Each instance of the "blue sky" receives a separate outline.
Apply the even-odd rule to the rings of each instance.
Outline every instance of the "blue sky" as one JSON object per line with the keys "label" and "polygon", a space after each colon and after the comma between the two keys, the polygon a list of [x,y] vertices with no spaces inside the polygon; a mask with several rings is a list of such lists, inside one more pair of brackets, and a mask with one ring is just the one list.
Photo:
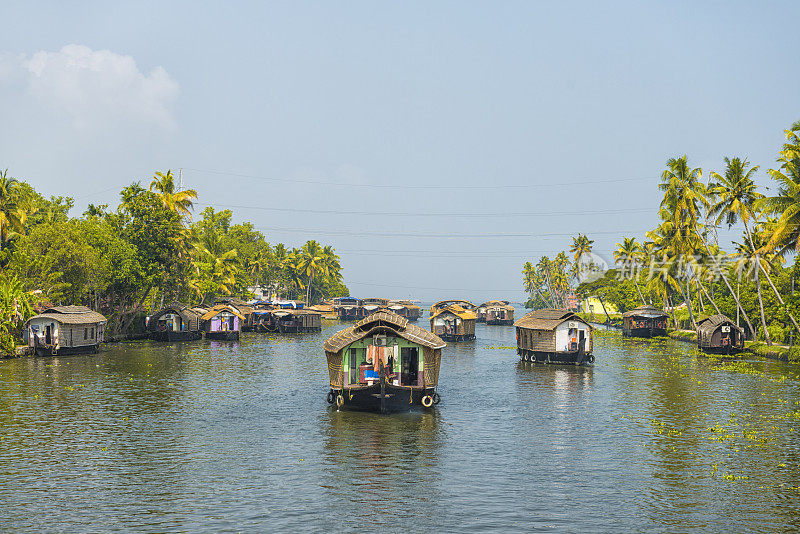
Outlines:
{"label": "blue sky", "polygon": [[763,167],[757,181],[765,186],[785,129],[799,117],[798,2],[439,2],[253,3],[153,2],[4,2],[0,8],[3,30],[0,36],[0,167],[47,193],[74,195],[78,216],[89,202],[116,204],[119,189],[137,179],[147,183],[155,170],[183,168],[184,184],[198,190],[200,206],[233,207],[236,220],[251,220],[271,241],[294,246],[314,238],[338,249],[353,294],[432,299],[451,297],[523,299],[520,273],[523,262],[567,248],[576,232],[588,233],[600,255],[608,257],[621,235],[642,235],[655,224],[659,176],[668,157],[685,154],[705,171],[721,169],[723,156],[742,156]]}

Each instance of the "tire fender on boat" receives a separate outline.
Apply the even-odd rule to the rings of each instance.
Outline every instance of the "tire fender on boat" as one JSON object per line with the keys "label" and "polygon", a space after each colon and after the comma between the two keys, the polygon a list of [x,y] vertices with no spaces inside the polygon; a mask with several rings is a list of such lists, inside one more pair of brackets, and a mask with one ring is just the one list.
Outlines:
{"label": "tire fender on boat", "polygon": [[435,391],[432,397],[434,406],[439,404],[441,400],[441,396],[437,393]]}
{"label": "tire fender on boat", "polygon": [[336,403],[337,407],[341,408],[343,406],[344,402],[344,397],[340,394],[336,396]]}
{"label": "tire fender on boat", "polygon": [[333,404],[335,401],[335,395],[333,391],[329,391],[327,395],[327,401],[329,404]]}
{"label": "tire fender on boat", "polygon": [[434,401],[433,402],[433,397],[429,395],[426,395],[422,397],[421,402],[424,407],[428,408],[432,406]]}

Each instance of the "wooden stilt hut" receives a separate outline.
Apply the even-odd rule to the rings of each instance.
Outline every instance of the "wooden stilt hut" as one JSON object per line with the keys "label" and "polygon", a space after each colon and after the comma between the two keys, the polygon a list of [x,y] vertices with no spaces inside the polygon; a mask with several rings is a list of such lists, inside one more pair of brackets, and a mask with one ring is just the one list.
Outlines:
{"label": "wooden stilt hut", "polygon": [[440,310],[430,318],[431,331],[446,341],[465,341],[475,339],[475,334],[476,316],[474,312],[467,310],[456,304],[452,304]]}
{"label": "wooden stilt hut", "polygon": [[744,348],[744,330],[739,327],[729,318],[722,314],[716,314],[699,321],[697,327],[697,332],[698,348],[706,353],[729,354],[734,354],[740,351]]}
{"label": "wooden stilt hut", "polygon": [[234,306],[227,304],[217,304],[204,314],[201,318],[201,328],[207,339],[232,341],[230,340],[239,340],[241,328],[245,320],[245,316],[240,313]]}
{"label": "wooden stilt hut", "polygon": [[152,340],[166,342],[196,340],[201,338],[200,321],[201,314],[184,304],[175,302],[163,308],[148,318],[147,327]]}
{"label": "wooden stilt hut", "polygon": [[422,315],[422,309],[411,301],[409,300],[390,300],[387,306],[388,310],[401,316],[411,321],[417,321]]}
{"label": "wooden stilt hut", "polygon": [[26,333],[29,345],[37,355],[56,355],[97,352],[104,337],[104,331],[107,320],[103,315],[83,306],[75,306],[71,305],[47,308],[42,313],[32,317],[26,323]]}
{"label": "wooden stilt hut", "polygon": [[643,305],[623,313],[623,336],[647,338],[658,336],[665,336],[667,332],[668,313],[651,305]]}
{"label": "wooden stilt hut", "polygon": [[468,311],[475,311],[477,307],[472,303],[470,301],[458,299],[453,299],[449,300],[443,300],[436,303],[431,306],[429,310],[431,317],[435,315],[438,311],[447,307],[454,304],[459,306],[464,309]]}
{"label": "wooden stilt hut", "polygon": [[578,364],[591,363],[595,360],[592,353],[593,345],[592,334],[593,328],[574,313],[567,310],[549,309],[541,309],[530,312],[515,323],[517,342],[517,353],[523,361],[551,363],[563,363]]}
{"label": "wooden stilt hut", "polygon": [[328,338],[323,345],[328,363],[330,384],[328,402],[340,408],[388,413],[422,407],[427,408],[439,403],[440,397],[436,391],[441,359],[441,349],[447,345],[439,337],[412,324],[406,319],[390,312],[379,311]]}

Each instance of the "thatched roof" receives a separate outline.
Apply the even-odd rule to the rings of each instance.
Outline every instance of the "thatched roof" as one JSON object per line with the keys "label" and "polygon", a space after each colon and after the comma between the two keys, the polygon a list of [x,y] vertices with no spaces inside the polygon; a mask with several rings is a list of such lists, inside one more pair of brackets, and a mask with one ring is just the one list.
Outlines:
{"label": "thatched roof", "polygon": [[284,308],[270,310],[270,314],[277,317],[282,317],[290,315],[322,315],[319,311],[303,308],[304,309]]}
{"label": "thatched roof", "polygon": [[431,332],[422,329],[410,323],[407,319],[388,311],[378,311],[361,320],[354,325],[339,332],[325,341],[323,347],[326,352],[338,352],[346,346],[354,342],[381,332],[388,331],[413,343],[434,349],[440,349],[446,346],[445,342]]}
{"label": "thatched roof", "polygon": [[726,324],[738,329],[742,334],[744,330],[737,326],[734,321],[722,314],[715,314],[699,321],[697,326],[698,332],[714,332],[718,327]]}
{"label": "thatched roof", "polygon": [[476,320],[477,316],[475,312],[467,310],[460,306],[455,304],[452,304],[444,308],[438,310],[435,314],[431,316],[431,319],[447,313],[454,315],[464,320]]}
{"label": "thatched roof", "polygon": [[648,318],[663,317],[668,317],[667,313],[661,309],[660,309],[648,304],[649,305],[643,305],[636,308],[623,313],[623,317],[644,317]]}
{"label": "thatched roof", "polygon": [[197,319],[203,314],[184,304],[176,302],[174,302],[157,311],[157,312],[152,315],[153,320],[154,319],[169,313],[175,313],[187,319]]}
{"label": "thatched roof", "polygon": [[31,320],[44,318],[53,320],[63,324],[73,325],[88,324],[103,323],[107,321],[103,315],[84,306],[68,305],[70,306],[60,306],[48,308],[41,314],[35,316],[28,320],[28,324]]}
{"label": "thatched roof", "polygon": [[432,305],[431,310],[438,308],[443,308],[449,305],[454,304],[460,305],[462,308],[471,310],[477,307],[472,303],[470,301],[458,299],[451,299],[449,300],[443,300],[436,303]]}
{"label": "thatched roof", "polygon": [[241,314],[246,315],[253,313],[253,307],[248,304],[247,302],[240,298],[236,297],[221,297],[216,300],[214,304],[228,304],[236,308]]}
{"label": "thatched roof", "polygon": [[508,305],[511,303],[509,301],[501,300],[491,300],[481,304],[479,307],[499,306]]}
{"label": "thatched roof", "polygon": [[242,320],[245,320],[245,318],[233,305],[225,304],[217,304],[205,313],[201,318],[203,320],[209,320],[223,312],[228,312],[238,317]]}
{"label": "thatched roof", "polygon": [[566,321],[576,320],[588,325],[591,330],[592,327],[572,311],[548,308],[535,310],[525,315],[514,323],[515,327],[538,330],[553,330],[559,325]]}

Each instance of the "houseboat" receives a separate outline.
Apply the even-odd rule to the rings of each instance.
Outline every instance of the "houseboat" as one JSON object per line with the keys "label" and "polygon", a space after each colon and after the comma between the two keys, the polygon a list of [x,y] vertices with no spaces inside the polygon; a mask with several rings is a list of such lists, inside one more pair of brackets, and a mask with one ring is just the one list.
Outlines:
{"label": "houseboat", "polygon": [[97,352],[100,344],[103,340],[105,327],[107,320],[103,315],[94,311],[87,307],[70,305],[47,308],[40,314],[34,316],[26,322],[26,333],[28,344],[37,355],[56,355]]}
{"label": "houseboat", "polygon": [[507,301],[500,301],[497,300],[484,303],[476,309],[477,321],[485,323],[489,325],[513,325],[514,321],[514,307]]}
{"label": "houseboat", "polygon": [[308,333],[321,331],[321,314],[312,310],[304,309],[274,309],[270,310],[256,310],[254,313],[257,318],[256,330],[263,332],[296,333]]}
{"label": "houseboat", "polygon": [[238,309],[231,305],[227,304],[217,304],[201,316],[201,330],[204,332],[207,339],[228,341],[239,340],[241,328],[245,321],[245,316],[240,313]]}
{"label": "houseboat", "polygon": [[463,341],[475,339],[475,334],[476,316],[474,312],[467,310],[456,304],[452,304],[440,310],[430,318],[431,331],[446,341]]}
{"label": "houseboat", "polygon": [[528,313],[516,322],[517,353],[524,362],[536,362],[574,364],[594,363],[592,336],[592,327],[573,312],[568,310],[550,309],[540,309]]}
{"label": "houseboat", "polygon": [[320,313],[323,319],[336,319],[337,317],[334,311],[334,308],[332,304],[325,303],[321,303],[305,308],[315,312]]}
{"label": "houseboat", "polygon": [[432,333],[418,327],[399,315],[385,311],[379,311],[363,319],[352,326],[340,331],[325,341],[323,346],[328,363],[330,388],[327,398],[328,402],[340,408],[386,413],[422,407],[429,408],[439,403],[440,397],[436,391],[441,359],[441,349],[446,346],[444,341]]}
{"label": "houseboat", "polygon": [[630,337],[650,338],[657,336],[665,336],[667,332],[668,313],[651,305],[643,305],[623,313],[623,336]]}
{"label": "houseboat", "polygon": [[173,303],[158,311],[147,320],[147,326],[151,339],[163,342],[184,341],[201,339],[200,321],[201,313],[181,303]]}
{"label": "houseboat", "polygon": [[464,309],[470,311],[474,311],[477,307],[472,303],[468,301],[464,300],[455,299],[453,300],[446,300],[440,301],[432,305],[429,310],[429,311],[432,318],[438,311],[447,307],[454,304],[459,306]]}
{"label": "houseboat", "polygon": [[254,308],[247,302],[237,297],[224,297],[216,300],[214,304],[226,304],[233,307],[244,318],[241,323],[241,331],[247,331],[247,327],[252,323],[252,315]]}
{"label": "houseboat", "polygon": [[417,321],[422,315],[422,310],[420,307],[409,300],[390,300],[388,304],[388,310],[409,320],[410,321]]}
{"label": "houseboat", "polygon": [[697,327],[697,334],[698,348],[706,353],[725,354],[734,354],[740,351],[744,348],[744,330],[736,325],[731,319],[722,314],[716,314],[699,321]]}
{"label": "houseboat", "polygon": [[333,303],[336,314],[339,319],[345,321],[362,319],[365,315],[362,300],[352,297],[341,297],[339,298],[335,298]]}
{"label": "houseboat", "polygon": [[389,300],[384,298],[366,298],[362,299],[362,303],[364,311],[364,316],[367,316],[377,311],[382,310],[387,310],[388,308]]}

